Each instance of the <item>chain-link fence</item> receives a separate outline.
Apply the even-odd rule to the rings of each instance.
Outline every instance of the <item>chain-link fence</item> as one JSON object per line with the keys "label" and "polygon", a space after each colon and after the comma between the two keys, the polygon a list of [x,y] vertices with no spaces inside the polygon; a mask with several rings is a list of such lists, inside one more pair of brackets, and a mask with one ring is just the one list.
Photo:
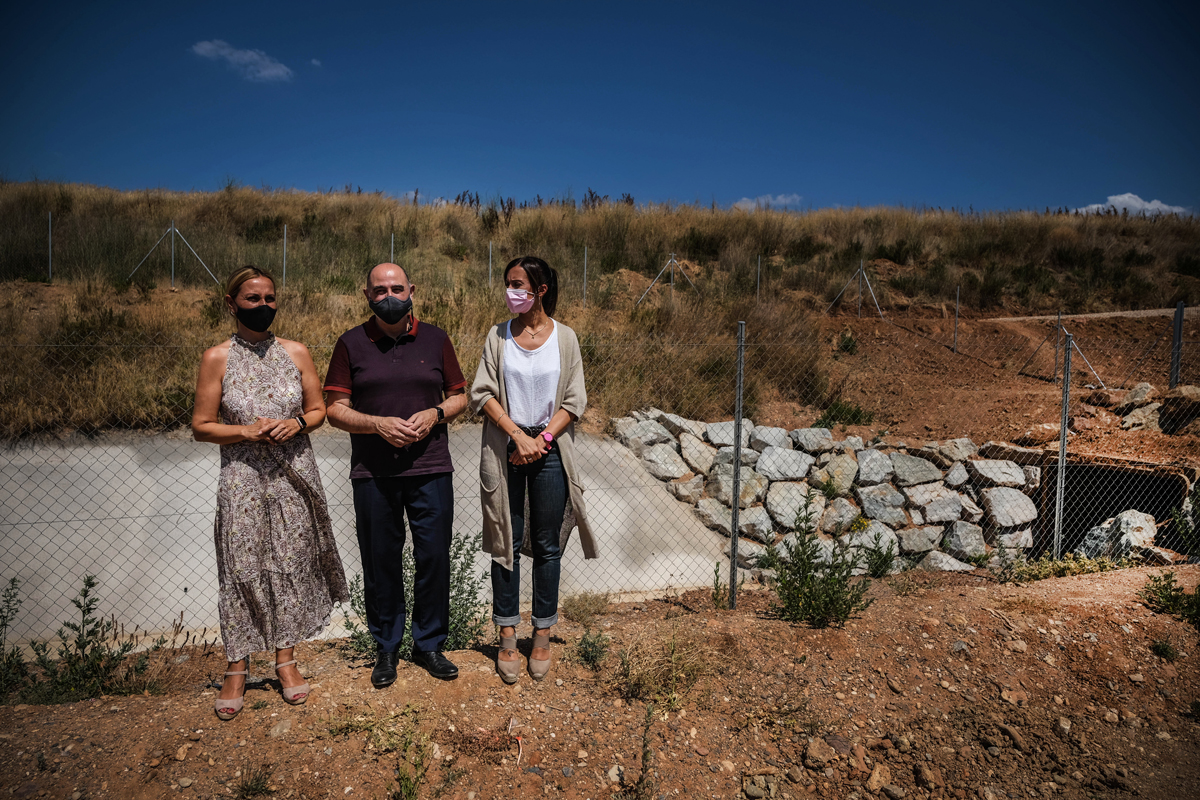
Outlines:
{"label": "chain-link fence", "polygon": [[[741,362],[744,390],[738,398],[739,346],[735,329],[678,340],[669,336],[618,338],[580,332],[592,410],[579,425],[578,462],[601,558],[587,561],[573,541],[562,557],[562,596],[586,591],[645,596],[713,584],[715,566],[728,586],[733,498],[739,498],[737,560],[748,570],[758,554],[790,533],[805,503],[822,535],[862,548],[891,543],[903,563],[929,569],[962,569],[1054,552],[1136,556],[1159,563],[1200,555],[1187,498],[1194,491],[1199,399],[1191,389],[1167,389],[1173,340],[1081,341],[1051,321],[1044,340],[959,331],[954,342],[941,331],[880,321],[877,330],[838,334],[830,341],[749,329]],[[212,535],[219,461],[218,447],[193,442],[187,428],[196,363],[207,342],[185,344],[119,331],[65,333],[50,345],[0,345],[6,369],[3,395],[9,441],[0,451],[0,553],[8,576],[21,579],[23,606],[9,633],[13,639],[45,638],[74,613],[70,602],[86,573],[97,576],[106,609],[129,629],[162,630],[181,618],[186,629],[216,634],[217,584]],[[361,572],[349,478],[349,438],[327,426],[311,436],[347,575]],[[480,428],[476,418],[452,427],[456,535],[474,535],[481,527],[478,475]],[[929,441],[900,441],[885,429],[898,421],[925,422]],[[1197,341],[1183,340],[1180,387],[1186,383]],[[459,347],[469,377],[479,356],[478,345]],[[1066,468],[1059,473],[1060,424],[1066,423]],[[318,365],[327,364],[331,344],[310,346]],[[740,401],[744,419],[738,440],[733,414]],[[325,635],[343,635],[340,612]],[[141,387],[114,395],[113,386]]]}

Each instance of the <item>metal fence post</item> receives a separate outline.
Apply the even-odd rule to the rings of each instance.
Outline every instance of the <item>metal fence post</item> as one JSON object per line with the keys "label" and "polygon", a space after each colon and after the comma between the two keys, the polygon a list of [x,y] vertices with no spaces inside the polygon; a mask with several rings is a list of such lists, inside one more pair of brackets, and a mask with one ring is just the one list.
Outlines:
{"label": "metal fence post", "polygon": [[1071,358],[1073,336],[1068,332],[1065,337],[1064,354],[1064,372],[1060,429],[1059,455],[1058,459],[1053,547],[1055,560],[1062,558],[1062,526],[1065,489],[1066,458],[1069,415]]}
{"label": "metal fence post", "polygon": [[283,249],[282,266],[281,289],[286,285],[287,263],[287,224],[285,224],[283,234]]}
{"label": "metal fence post", "polygon": [[586,309],[587,278],[588,268],[588,248],[585,243],[584,253],[583,270],[583,305]]}
{"label": "metal fence post", "polygon": [[956,290],[955,323],[954,328],[954,341],[953,352],[957,355],[957,342],[959,317],[960,291],[961,287],[957,285]]}
{"label": "metal fence post", "polygon": [[729,607],[736,610],[738,575],[738,546],[740,495],[741,445],[743,402],[745,334],[745,321],[738,321],[737,356],[733,458],[733,473],[731,529]]}
{"label": "metal fence post", "polygon": [[857,312],[857,317],[861,319],[862,292],[861,292],[863,273],[863,263],[860,258],[860,267],[857,276],[858,280],[857,291],[858,289]]}
{"label": "metal fence post", "polygon": [[171,225],[171,288],[175,289],[175,233],[176,229],[174,220],[172,220]]}
{"label": "metal fence post", "polygon": [[1059,353],[1063,331],[1061,321],[1062,313],[1059,309],[1057,319],[1056,341],[1055,350],[1055,357],[1053,379],[1056,383],[1058,379]]}
{"label": "metal fence post", "polygon": [[1174,318],[1171,355],[1169,379],[1169,388],[1173,389],[1178,385],[1180,378],[1183,322],[1185,305],[1183,301],[1179,301],[1176,308]]}
{"label": "metal fence post", "polygon": [[48,283],[52,281],[52,212],[48,212]]}

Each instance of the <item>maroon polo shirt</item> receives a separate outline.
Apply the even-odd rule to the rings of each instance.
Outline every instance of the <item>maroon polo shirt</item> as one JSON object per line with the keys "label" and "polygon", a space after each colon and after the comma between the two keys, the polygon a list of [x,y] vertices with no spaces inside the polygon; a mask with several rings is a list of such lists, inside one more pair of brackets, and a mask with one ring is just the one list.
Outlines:
{"label": "maroon polo shirt", "polygon": [[[394,339],[386,335],[373,315],[367,322],[343,334],[335,344],[324,387],[325,391],[349,394],[353,409],[369,415],[408,418],[417,412],[438,406],[449,392],[465,387],[466,383],[449,336],[441,329],[428,323],[419,323],[414,315],[411,330]],[[447,424],[434,425],[427,438],[403,448],[395,448],[377,434],[351,434],[351,478],[414,476],[453,472],[449,449]]]}

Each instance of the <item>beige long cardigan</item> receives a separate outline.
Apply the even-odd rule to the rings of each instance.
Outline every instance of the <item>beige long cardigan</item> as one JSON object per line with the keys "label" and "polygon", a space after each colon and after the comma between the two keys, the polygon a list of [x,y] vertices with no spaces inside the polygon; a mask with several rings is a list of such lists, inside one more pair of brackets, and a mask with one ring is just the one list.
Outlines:
{"label": "beige long cardigan", "polygon": [[[513,568],[513,536],[506,477],[508,433],[495,425],[484,414],[480,469],[481,498],[483,517],[483,551],[489,553],[494,561],[509,570]],[[586,394],[579,343],[574,331],[556,320],[555,327],[560,352],[561,368],[555,399],[555,410],[564,409],[579,419],[586,408]],[[479,415],[489,399],[495,398],[507,412],[507,406],[503,372],[503,361],[506,320],[489,331],[470,394],[470,408]],[[574,422],[571,422],[556,439],[569,484],[569,497],[585,558],[598,558],[596,541],[587,519],[583,497],[584,493],[575,465],[574,440]]]}

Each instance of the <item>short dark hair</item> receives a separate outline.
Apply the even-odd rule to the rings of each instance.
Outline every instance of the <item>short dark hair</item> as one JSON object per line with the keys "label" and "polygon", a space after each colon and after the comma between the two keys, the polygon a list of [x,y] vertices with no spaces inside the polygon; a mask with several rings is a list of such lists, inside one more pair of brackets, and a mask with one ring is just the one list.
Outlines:
{"label": "short dark hair", "polygon": [[533,287],[546,286],[548,291],[541,297],[543,309],[547,315],[553,317],[557,305],[558,285],[557,271],[541,258],[530,256],[523,256],[510,261],[503,272],[505,280],[510,270],[519,267],[524,269]]}

